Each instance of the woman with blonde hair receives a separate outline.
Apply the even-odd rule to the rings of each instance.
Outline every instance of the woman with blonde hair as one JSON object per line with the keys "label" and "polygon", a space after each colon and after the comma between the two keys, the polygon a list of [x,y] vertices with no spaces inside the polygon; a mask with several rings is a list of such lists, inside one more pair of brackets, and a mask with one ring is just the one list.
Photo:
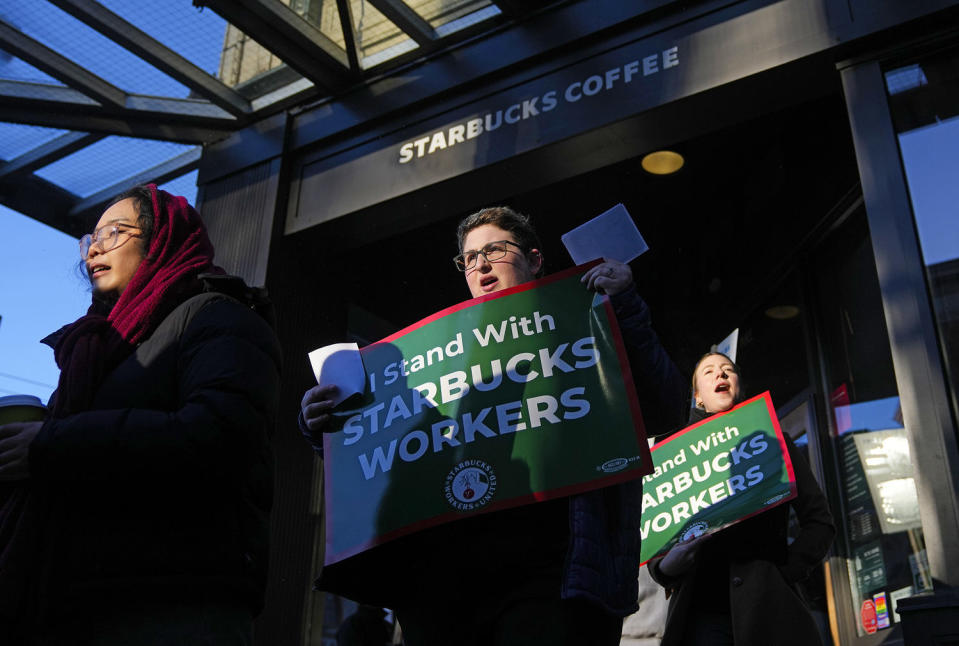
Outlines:
{"label": "woman with blonde hair", "polygon": [[[796,498],[714,534],[702,536],[676,546],[665,555],[651,560],[647,567],[652,577],[666,589],[670,604],[662,646],[767,646],[808,646],[822,643],[814,620],[796,591],[795,584],[821,564],[836,533],[827,503],[805,459],[801,456],[790,438],[786,435],[786,442],[795,473],[798,493]],[[693,375],[693,393],[695,405],[690,414],[689,425],[729,410],[743,399],[739,367],[723,353],[711,352],[703,356],[696,365]],[[789,544],[787,537],[790,507],[796,512],[800,527],[799,536]]]}

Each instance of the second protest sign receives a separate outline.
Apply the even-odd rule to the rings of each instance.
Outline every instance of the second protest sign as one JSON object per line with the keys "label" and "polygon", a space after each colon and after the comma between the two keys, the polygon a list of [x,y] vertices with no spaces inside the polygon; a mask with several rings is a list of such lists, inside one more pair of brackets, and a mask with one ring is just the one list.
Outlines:
{"label": "second protest sign", "polygon": [[641,559],[644,563],[654,556],[665,553],[677,543],[707,533],[711,533],[792,499],[796,494],[795,476],[785,440],[773,407],[769,392],[765,392],[731,409],[686,428],[654,446],[652,453],[654,471],[643,479],[643,507],[641,529],[642,546]]}

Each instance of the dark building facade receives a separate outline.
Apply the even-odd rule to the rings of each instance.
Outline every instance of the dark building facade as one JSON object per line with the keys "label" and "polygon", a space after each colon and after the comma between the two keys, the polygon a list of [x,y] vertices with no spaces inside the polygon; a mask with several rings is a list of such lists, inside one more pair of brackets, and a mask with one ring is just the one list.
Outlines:
{"label": "dark building facade", "polygon": [[[453,266],[456,221],[481,207],[505,203],[534,217],[543,239],[548,272],[571,265],[559,235],[617,203],[626,205],[651,248],[631,266],[667,348],[683,369],[736,328],[749,394],[770,389],[784,427],[804,447],[828,497],[840,531],[827,561],[803,592],[834,644],[901,644],[902,624],[892,608],[899,599],[959,586],[959,454],[956,432],[959,347],[959,199],[959,3],[942,0],[777,0],[683,2],[591,0],[536,14],[388,74],[335,99],[287,110],[206,149],[200,167],[200,203],[226,267],[268,287],[276,299],[287,364],[283,417],[277,432],[278,496],[268,608],[257,626],[261,644],[321,643],[325,601],[309,587],[322,562],[321,471],[294,424],[299,398],[312,380],[306,352],[350,337],[371,342],[469,295]],[[643,171],[641,158],[660,148],[677,151],[686,159],[681,171],[660,177]]]}

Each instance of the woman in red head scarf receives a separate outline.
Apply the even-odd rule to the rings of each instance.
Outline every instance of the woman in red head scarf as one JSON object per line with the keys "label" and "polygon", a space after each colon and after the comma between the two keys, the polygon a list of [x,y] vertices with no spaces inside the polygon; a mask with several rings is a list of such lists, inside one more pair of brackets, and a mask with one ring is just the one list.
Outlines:
{"label": "woman in red head scarf", "polygon": [[264,295],[213,265],[214,251],[198,213],[182,197],[172,196],[151,184],[126,191],[106,209],[93,232],[80,239],[81,255],[92,286],[93,302],[87,314],[43,340],[53,347],[61,373],[47,421],[0,425],[0,480],[15,488],[0,503],[0,624],[16,625],[16,639],[41,644],[249,644],[252,619],[262,606],[272,485],[269,438],[278,396],[280,352]]}

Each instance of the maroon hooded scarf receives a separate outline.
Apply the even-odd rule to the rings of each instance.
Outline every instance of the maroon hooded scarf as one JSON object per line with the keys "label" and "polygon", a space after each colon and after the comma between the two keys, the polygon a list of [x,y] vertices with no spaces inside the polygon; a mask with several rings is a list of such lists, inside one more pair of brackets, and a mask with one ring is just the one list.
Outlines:
{"label": "maroon hooded scarf", "polygon": [[181,302],[201,290],[197,277],[200,272],[224,273],[213,265],[214,250],[199,214],[183,197],[171,195],[150,183],[154,219],[153,236],[146,254],[130,282],[106,316],[103,306],[95,301],[88,313],[66,328],[55,345],[55,357],[61,373],[51,415],[59,417],[86,410],[106,376],[144,340],[149,337],[158,324]]}

